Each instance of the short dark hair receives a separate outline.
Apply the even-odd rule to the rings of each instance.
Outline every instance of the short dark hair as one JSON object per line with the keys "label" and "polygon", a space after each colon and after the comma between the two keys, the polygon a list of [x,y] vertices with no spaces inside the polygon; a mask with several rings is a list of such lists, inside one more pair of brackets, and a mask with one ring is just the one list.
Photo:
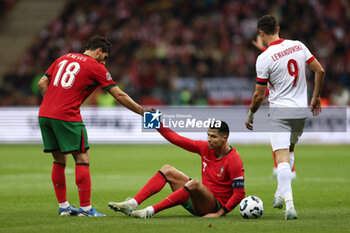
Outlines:
{"label": "short dark hair", "polygon": [[213,129],[217,129],[219,133],[220,134],[224,136],[229,136],[229,128],[228,124],[225,121],[220,120],[216,121],[217,123],[218,121],[221,122],[220,127],[216,126],[216,124],[210,125],[210,127],[208,128]]}
{"label": "short dark hair", "polygon": [[258,30],[262,30],[265,34],[269,35],[273,35],[273,34],[277,33],[277,23],[275,17],[271,15],[263,15],[258,21],[257,26]]}
{"label": "short dark hair", "polygon": [[86,50],[91,50],[93,51],[99,48],[102,48],[102,52],[107,53],[110,55],[112,47],[111,43],[109,42],[107,38],[102,36],[96,35],[92,37],[88,40],[86,47]]}

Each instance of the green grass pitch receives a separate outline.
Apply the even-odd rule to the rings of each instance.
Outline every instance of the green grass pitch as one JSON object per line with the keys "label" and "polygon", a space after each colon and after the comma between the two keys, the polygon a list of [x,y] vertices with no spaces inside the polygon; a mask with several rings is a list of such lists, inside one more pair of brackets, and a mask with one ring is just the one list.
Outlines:
{"label": "green grass pitch", "polygon": [[[277,181],[271,178],[272,168],[272,157],[269,145],[235,145],[241,155],[245,169],[245,177],[246,195],[256,195],[263,200],[265,208],[264,214],[260,219],[252,220],[243,219],[236,208],[224,218],[206,219],[192,216],[180,206],[166,210],[156,215],[151,219],[135,219],[110,210],[107,205],[108,201],[120,201],[135,194],[162,165],[169,163],[193,178],[200,179],[200,157],[171,145],[92,145],[90,150],[92,182],[92,204],[99,211],[108,215],[104,218],[58,217],[58,208],[50,177],[52,162],[50,154],[45,156],[40,145],[0,145],[0,232],[8,233],[41,232],[118,232],[122,233],[145,232],[159,233],[172,232],[243,232],[350,232],[350,145],[319,146],[298,145],[296,149],[296,162],[297,178],[293,183],[294,202],[300,219],[294,221],[285,221],[283,211],[271,208]],[[79,206],[77,189],[75,185],[73,160],[70,155],[66,170],[68,200],[72,205]],[[143,203],[140,208],[159,202],[171,192],[167,185],[166,188]]]}

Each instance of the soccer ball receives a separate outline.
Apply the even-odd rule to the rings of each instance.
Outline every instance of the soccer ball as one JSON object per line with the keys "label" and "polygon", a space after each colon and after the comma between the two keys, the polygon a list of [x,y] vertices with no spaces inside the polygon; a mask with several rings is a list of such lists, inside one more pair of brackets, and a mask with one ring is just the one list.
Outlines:
{"label": "soccer ball", "polygon": [[255,196],[249,196],[245,198],[240,202],[240,204],[239,211],[242,217],[245,218],[249,219],[254,218],[258,218],[262,215],[264,210],[264,206],[262,200],[259,198]]}

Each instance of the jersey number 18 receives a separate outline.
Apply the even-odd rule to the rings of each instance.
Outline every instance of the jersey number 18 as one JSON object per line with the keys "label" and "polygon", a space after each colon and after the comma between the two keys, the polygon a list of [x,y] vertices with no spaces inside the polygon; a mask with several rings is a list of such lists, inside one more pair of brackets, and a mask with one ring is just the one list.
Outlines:
{"label": "jersey number 18", "polygon": [[[80,69],[80,64],[76,62],[69,63],[67,66],[68,60],[62,60],[58,65],[59,68],[54,80],[53,85],[57,87],[61,78],[61,86],[66,89],[69,89],[73,85],[75,78],[75,76],[79,73]],[[66,68],[64,74],[63,72],[64,68]]]}

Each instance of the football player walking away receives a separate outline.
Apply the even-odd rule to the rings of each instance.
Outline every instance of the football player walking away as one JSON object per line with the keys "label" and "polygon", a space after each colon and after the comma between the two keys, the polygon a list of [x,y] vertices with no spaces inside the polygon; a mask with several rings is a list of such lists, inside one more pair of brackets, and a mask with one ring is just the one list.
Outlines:
{"label": "football player walking away", "polygon": [[[84,54],[73,53],[69,53],[60,57],[52,64],[38,83],[41,92],[44,97],[39,112],[39,121],[44,147],[44,152],[51,152],[53,157],[52,180],[54,188],[59,205],[59,216],[66,216],[74,215],[83,216],[106,216],[96,211],[91,205],[90,201],[91,191],[91,182],[89,166],[89,158],[88,151],[89,147],[87,133],[80,112],[80,106],[86,99],[98,86],[107,91],[118,101],[124,106],[134,112],[141,115],[143,114],[143,108],[132,100],[127,94],[119,89],[104,65],[111,51],[111,44],[106,38],[99,36],[93,36],[88,42]],[[76,184],[78,188],[80,201],[80,208],[79,210],[69,204],[66,197],[66,189],[65,170],[67,158],[67,154],[72,154],[76,164],[75,171]]]}
{"label": "football player walking away", "polygon": [[253,124],[254,114],[259,108],[263,102],[267,85],[269,89],[270,121],[270,140],[272,148],[276,155],[277,165],[277,176],[278,184],[274,200],[273,207],[282,209],[284,200],[286,207],[285,219],[289,220],[298,218],[297,213],[294,207],[291,183],[292,178],[291,169],[294,163],[294,147],[302,133],[307,116],[307,85],[305,71],[307,65],[315,74],[315,84],[311,101],[311,112],[316,117],[321,111],[321,100],[320,96],[323,85],[325,73],[323,68],[317,60],[310,52],[304,44],[298,41],[283,39],[279,37],[279,28],[274,17],[270,15],[265,15],[258,20],[257,27],[261,38],[263,42],[268,48],[257,58],[256,65],[257,76],[255,89],[249,111],[245,121],[246,126],[249,130],[253,130]]}
{"label": "football player walking away", "polygon": [[[110,208],[138,218],[150,218],[155,214],[165,209],[179,205],[181,205],[195,216],[212,217],[222,217],[235,208],[245,196],[244,181],[244,173],[243,164],[240,156],[234,148],[228,145],[229,127],[224,121],[220,121],[220,126],[214,125],[207,130],[207,141],[193,140],[181,136],[170,129],[162,127],[158,130],[163,137],[173,144],[189,151],[200,155],[202,164],[202,182],[198,180],[193,180],[184,173],[169,165],[164,165],[146,184],[132,199],[122,202],[109,202]],[[161,202],[155,205],[139,210],[135,210],[142,202],[151,196],[162,190],[166,183],[169,184],[173,192]]]}
{"label": "football player walking away", "polygon": [[[267,48],[265,47],[261,38],[260,35],[257,35],[256,40],[253,40],[252,43],[254,46],[262,52],[264,52]],[[276,155],[274,151],[272,150],[273,161],[274,165],[272,174],[272,178],[277,179],[277,164],[278,166],[276,159]],[[292,169],[292,180],[294,180],[296,179],[295,162],[294,160],[294,165]],[[269,94],[269,89],[266,89],[265,94],[265,98],[267,98]]]}

